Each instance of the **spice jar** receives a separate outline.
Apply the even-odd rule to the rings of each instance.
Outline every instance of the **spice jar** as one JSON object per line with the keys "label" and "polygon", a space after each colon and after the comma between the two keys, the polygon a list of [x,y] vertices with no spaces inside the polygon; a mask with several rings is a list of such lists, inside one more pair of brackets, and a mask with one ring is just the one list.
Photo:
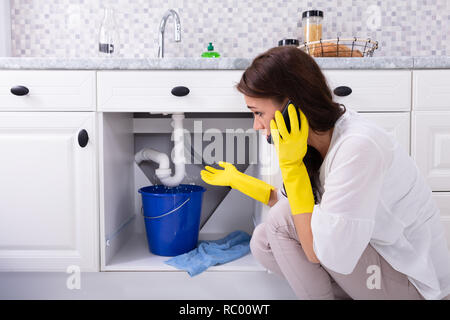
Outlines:
{"label": "spice jar", "polygon": [[323,11],[317,10],[312,10],[308,11],[304,11],[302,15],[302,24],[303,30],[304,42],[311,42],[320,40],[322,37],[322,29]]}

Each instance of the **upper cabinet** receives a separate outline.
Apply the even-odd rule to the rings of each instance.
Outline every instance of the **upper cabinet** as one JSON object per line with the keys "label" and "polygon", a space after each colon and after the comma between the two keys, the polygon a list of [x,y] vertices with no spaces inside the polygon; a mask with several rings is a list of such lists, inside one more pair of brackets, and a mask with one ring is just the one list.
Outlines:
{"label": "upper cabinet", "polygon": [[96,83],[95,71],[60,71],[56,70],[48,71],[35,70],[31,71],[17,70],[2,70],[0,73],[0,111],[96,111],[95,94]]}

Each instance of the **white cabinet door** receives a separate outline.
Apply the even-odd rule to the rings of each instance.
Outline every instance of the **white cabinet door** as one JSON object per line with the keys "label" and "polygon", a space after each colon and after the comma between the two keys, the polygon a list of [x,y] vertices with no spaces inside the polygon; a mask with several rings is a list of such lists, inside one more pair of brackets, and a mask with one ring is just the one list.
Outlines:
{"label": "white cabinet door", "polygon": [[360,113],[360,115],[369,120],[374,122],[379,126],[383,128],[395,139],[404,147],[406,151],[410,154],[410,112],[402,112],[400,113]]}
{"label": "white cabinet door", "polygon": [[[0,112],[0,271],[66,271],[68,266],[74,265],[79,266],[81,271],[98,271],[98,237],[96,159],[96,149],[95,112]],[[80,147],[79,135],[84,129],[89,137],[86,147]]]}
{"label": "white cabinet door", "polygon": [[433,191],[450,191],[450,112],[438,111],[412,111],[412,155],[422,173]]}
{"label": "white cabinet door", "polygon": [[447,242],[450,250],[450,193],[444,192],[433,192],[433,198],[436,202],[440,210],[441,216],[441,220],[443,224],[446,234],[447,238]]}

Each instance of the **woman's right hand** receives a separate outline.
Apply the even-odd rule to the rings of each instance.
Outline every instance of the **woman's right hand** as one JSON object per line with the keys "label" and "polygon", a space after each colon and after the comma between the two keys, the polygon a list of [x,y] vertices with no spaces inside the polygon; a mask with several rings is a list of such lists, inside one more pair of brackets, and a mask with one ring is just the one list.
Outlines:
{"label": "woman's right hand", "polygon": [[254,199],[264,203],[267,205],[271,197],[272,192],[275,188],[263,181],[240,172],[230,163],[221,161],[219,164],[225,170],[216,169],[207,165],[204,170],[201,171],[201,177],[203,181],[209,184],[219,186],[229,186],[249,196]]}
{"label": "woman's right hand", "polygon": [[230,163],[220,161],[218,164],[225,170],[220,170],[209,166],[205,166],[205,169],[200,172],[202,180],[209,184],[219,186],[231,186],[232,182],[232,177],[239,172],[235,167],[235,166]]}

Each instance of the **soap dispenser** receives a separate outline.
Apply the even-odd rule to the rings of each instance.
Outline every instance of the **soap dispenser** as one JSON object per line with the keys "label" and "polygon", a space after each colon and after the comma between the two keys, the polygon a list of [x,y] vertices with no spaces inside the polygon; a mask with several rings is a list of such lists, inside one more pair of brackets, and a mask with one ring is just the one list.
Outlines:
{"label": "soap dispenser", "polygon": [[207,48],[208,51],[202,53],[201,57],[210,58],[216,58],[220,57],[220,55],[219,53],[214,51],[214,47],[212,43],[213,42],[210,42]]}

